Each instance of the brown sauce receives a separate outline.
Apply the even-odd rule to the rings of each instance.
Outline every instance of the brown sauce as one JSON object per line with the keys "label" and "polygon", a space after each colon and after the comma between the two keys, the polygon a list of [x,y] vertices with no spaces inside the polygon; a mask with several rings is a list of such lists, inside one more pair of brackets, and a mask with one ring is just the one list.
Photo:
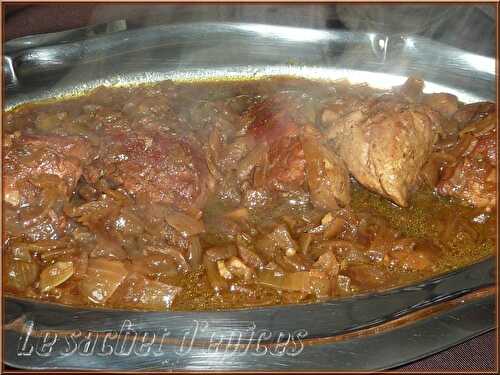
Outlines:
{"label": "brown sauce", "polygon": [[[476,125],[478,113],[460,121],[452,115],[469,107],[447,96],[445,115],[438,111],[444,99],[430,96],[410,97],[402,88],[385,93],[363,85],[351,86],[346,82],[317,82],[287,77],[249,81],[163,83],[134,87],[100,88],[79,97],[23,105],[4,113],[3,175],[4,183],[3,284],[7,294],[79,306],[93,306],[153,310],[209,310],[311,302],[404,285],[467,266],[496,253],[496,202],[481,206],[478,196],[497,192],[491,181],[492,170],[496,174],[496,158],[464,176],[476,179],[465,201],[460,194],[442,193],[438,185],[452,167],[459,172],[463,136],[460,131],[472,125],[471,135],[481,137],[497,128],[483,123]],[[350,104],[353,99],[378,105],[376,114],[368,111],[367,127],[380,116],[392,127],[392,117],[410,110],[424,114],[435,136],[426,155],[425,174],[417,170],[404,207],[391,194],[378,192],[376,184],[368,186],[343,155],[336,138],[327,139],[334,126],[342,126],[347,107],[352,115],[360,104]],[[449,158],[429,170],[430,161],[444,153]],[[471,185],[468,180],[453,191],[460,192]],[[437,180],[429,182],[428,176],[434,174]],[[305,141],[316,146],[308,150]]]}

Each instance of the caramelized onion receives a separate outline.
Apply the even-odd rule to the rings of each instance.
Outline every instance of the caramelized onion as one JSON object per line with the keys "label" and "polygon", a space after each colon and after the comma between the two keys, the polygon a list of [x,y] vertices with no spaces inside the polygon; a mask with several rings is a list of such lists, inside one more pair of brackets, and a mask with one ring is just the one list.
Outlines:
{"label": "caramelized onion", "polygon": [[276,276],[273,271],[264,271],[259,272],[257,276],[257,282],[262,285],[269,286],[274,288],[283,290],[310,293],[320,296],[328,296],[331,291],[331,283],[326,273],[314,270],[308,271],[289,273],[282,276]]}
{"label": "caramelized onion", "polygon": [[241,240],[240,239],[237,243],[238,253],[241,258],[244,262],[252,267],[259,269],[263,267],[265,265],[264,264],[261,258],[255,252],[251,250],[247,244]]}
{"label": "caramelized onion", "polygon": [[475,142],[474,138],[471,134],[467,133],[460,138],[460,139],[457,145],[451,150],[448,153],[456,159],[457,159],[463,155],[470,147],[473,142]]}
{"label": "caramelized onion", "polygon": [[190,269],[189,265],[181,251],[175,248],[167,246],[162,247],[154,246],[147,246],[144,250],[146,254],[151,253],[157,253],[165,255],[171,258],[177,265],[180,271],[184,272],[188,272]]}
{"label": "caramelized onion", "polygon": [[80,290],[83,296],[94,303],[101,304],[105,303],[113,294],[125,279],[128,273],[128,272],[123,263],[119,261],[98,258],[96,259],[90,259],[89,262],[86,276],[80,281]]}
{"label": "caramelized onion", "polygon": [[440,173],[442,166],[442,162],[439,160],[431,156],[431,157],[427,162],[422,168],[420,172],[419,178],[421,178],[426,185],[432,188],[436,186],[439,181]]}
{"label": "caramelized onion", "polygon": [[221,277],[227,280],[231,280],[233,277],[233,276],[231,272],[226,266],[225,262],[223,260],[219,260],[215,263],[217,264],[217,268]]}
{"label": "caramelized onion", "polygon": [[162,310],[171,308],[176,296],[182,291],[181,287],[176,286],[157,281],[147,279],[139,274],[131,274],[126,280],[113,297],[113,299],[119,299],[118,304],[122,306],[136,308],[145,308],[155,310]]}
{"label": "caramelized onion", "polygon": [[312,241],[313,236],[309,233],[302,233],[299,238],[299,243],[301,250],[303,254],[308,254],[308,251]]}
{"label": "caramelized onion", "polygon": [[167,309],[171,307],[176,295],[178,295],[182,289],[179,287],[170,285],[156,281],[149,280],[145,280],[144,284],[141,289],[141,293],[139,297],[139,302],[142,307],[146,307],[154,309]]}
{"label": "caramelized onion", "polygon": [[217,165],[223,145],[222,137],[217,127],[214,127],[211,132],[208,139],[207,160],[207,166],[209,171],[216,180],[221,180],[222,176]]}
{"label": "caramelized onion", "polygon": [[312,267],[321,270],[331,277],[336,276],[339,272],[340,266],[335,256],[331,250],[329,250],[322,254],[318,259],[313,265]]}
{"label": "caramelized onion", "polygon": [[73,254],[77,252],[77,248],[65,248],[61,249],[55,249],[44,252],[40,255],[41,260],[44,262],[49,262],[54,259],[67,255]]}
{"label": "caramelized onion", "polygon": [[21,249],[26,250],[32,253],[43,253],[51,251],[57,249],[65,248],[67,245],[66,239],[59,240],[39,240],[35,242],[23,242],[14,244],[12,248],[17,248]]}
{"label": "caramelized onion", "polygon": [[325,229],[323,233],[323,238],[328,239],[335,237],[341,233],[344,228],[346,224],[346,222],[343,218],[339,217],[335,217],[331,222],[327,224]]}
{"label": "caramelized onion", "polygon": [[27,262],[29,263],[33,261],[33,260],[29,251],[27,247],[26,247],[21,244],[17,246],[13,246],[10,250],[12,254],[12,259],[18,261],[22,261]]}
{"label": "caramelized onion", "polygon": [[229,257],[237,255],[237,248],[233,245],[229,245],[225,246],[213,247],[207,250],[206,249],[205,255],[209,260],[213,262],[218,262],[216,261],[221,260],[228,259]]}
{"label": "caramelized onion", "polygon": [[266,143],[261,143],[255,147],[243,158],[239,161],[237,169],[237,175],[239,180],[242,181],[247,180],[256,166],[262,166],[265,161],[269,149]]}
{"label": "caramelized onion", "polygon": [[117,240],[113,238],[105,231],[99,228],[96,232],[96,244],[90,255],[93,259],[94,258],[106,257],[121,260],[126,259],[127,254],[124,250],[121,245]]}
{"label": "caramelized onion", "polygon": [[203,258],[203,264],[206,270],[208,280],[211,286],[216,293],[222,292],[223,290],[227,290],[229,286],[227,282],[219,273],[216,263],[212,261],[205,255]]}
{"label": "caramelized onion", "polygon": [[462,136],[469,133],[474,133],[474,135],[479,136],[488,132],[492,130],[496,127],[496,122],[494,114],[490,114],[485,117],[474,122],[468,125],[459,132],[459,135]]}
{"label": "caramelized onion", "polygon": [[276,263],[282,267],[285,271],[289,272],[302,271],[306,270],[310,268],[311,262],[301,254],[299,253],[289,256],[277,255],[275,259]]}
{"label": "caramelized onion", "polygon": [[41,292],[47,292],[68,280],[74,273],[75,269],[72,261],[65,262],[59,261],[47,267],[41,272],[40,277],[40,288]]}
{"label": "caramelized onion", "polygon": [[352,281],[354,283],[361,289],[370,289],[377,288],[381,286],[388,281],[389,276],[385,270],[379,267],[367,264],[357,264],[349,267],[346,272]]}
{"label": "caramelized onion", "polygon": [[203,250],[201,246],[199,238],[196,236],[194,236],[190,238],[190,243],[188,249],[188,253],[187,258],[190,265],[192,269],[196,269],[201,265],[203,253]]}
{"label": "caramelized onion", "polygon": [[191,236],[199,234],[205,231],[205,227],[203,221],[195,219],[192,217],[183,213],[171,210],[165,217],[166,222],[171,226],[177,230],[182,234],[186,236]]}
{"label": "caramelized onion", "polygon": [[294,254],[298,247],[294,241],[285,225],[278,225],[269,235],[270,239],[274,241],[278,247],[286,251],[289,250],[293,250]]}
{"label": "caramelized onion", "polygon": [[248,217],[249,213],[247,208],[243,207],[231,211],[225,214],[224,216],[230,219],[235,220],[244,220],[248,219]]}
{"label": "caramelized onion", "polygon": [[226,260],[225,264],[229,272],[245,280],[245,281],[249,281],[254,275],[254,271],[244,263],[243,262],[242,260],[237,257],[234,257],[234,256]]}
{"label": "caramelized onion", "polygon": [[302,142],[306,164],[306,176],[313,205],[323,209],[336,209],[340,206],[346,206],[350,201],[350,185],[348,172],[343,162],[338,156],[318,142],[313,136],[308,135],[303,137]]}
{"label": "caramelized onion", "polygon": [[35,261],[28,262],[15,260],[10,257],[6,257],[5,262],[6,284],[7,289],[13,289],[19,291],[24,291],[29,287],[36,281],[38,277],[39,267]]}
{"label": "caramelized onion", "polygon": [[51,214],[58,200],[60,201],[66,188],[62,179],[55,175],[42,174],[38,176],[30,178],[29,182],[41,190],[39,201],[39,205],[22,209],[20,215],[24,227],[29,227],[41,223],[45,218]]}

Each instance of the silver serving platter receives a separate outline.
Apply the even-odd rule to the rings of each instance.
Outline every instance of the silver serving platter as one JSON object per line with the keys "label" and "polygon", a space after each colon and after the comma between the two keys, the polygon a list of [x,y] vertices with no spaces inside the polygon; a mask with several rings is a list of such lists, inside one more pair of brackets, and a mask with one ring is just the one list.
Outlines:
{"label": "silver serving platter", "polygon": [[[470,266],[413,285],[319,303],[208,312],[150,312],[76,308],[12,297],[6,298],[4,360],[10,366],[27,369],[219,370],[373,370],[394,367],[436,352],[495,328],[495,259],[491,257]],[[463,102],[487,100],[496,101],[495,60],[463,51],[419,37],[323,30],[241,23],[194,23],[128,30],[124,21],[115,23],[59,33],[26,37],[5,43],[4,72],[6,87],[6,110],[25,103],[51,98],[76,95],[101,85],[111,86],[144,83],[168,79],[179,81],[226,79],[249,79],[280,75],[287,75],[324,80],[348,79],[353,83],[367,83],[376,88],[389,88],[402,83],[410,74],[426,80],[426,93],[443,91],[456,94]]]}

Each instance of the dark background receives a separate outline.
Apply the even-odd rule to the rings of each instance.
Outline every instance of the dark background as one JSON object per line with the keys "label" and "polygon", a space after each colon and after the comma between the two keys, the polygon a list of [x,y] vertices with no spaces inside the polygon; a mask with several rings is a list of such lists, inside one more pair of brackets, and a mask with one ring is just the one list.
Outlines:
{"label": "dark background", "polygon": [[[303,27],[352,29],[384,32],[388,34],[419,34],[476,53],[492,56],[496,56],[496,13],[494,5],[446,5],[442,4],[424,5],[332,5],[328,4],[320,5],[288,4],[284,5],[250,4],[246,5],[226,4],[86,4],[52,4],[38,5],[15,4],[5,6],[4,37],[6,41],[28,35],[54,32],[122,19],[127,19],[127,27],[139,27],[148,25],[195,21],[226,21],[267,23],[283,25],[299,25]],[[398,371],[433,371],[440,370],[479,371],[493,371],[496,367],[496,331],[492,331],[442,352],[399,368]]]}

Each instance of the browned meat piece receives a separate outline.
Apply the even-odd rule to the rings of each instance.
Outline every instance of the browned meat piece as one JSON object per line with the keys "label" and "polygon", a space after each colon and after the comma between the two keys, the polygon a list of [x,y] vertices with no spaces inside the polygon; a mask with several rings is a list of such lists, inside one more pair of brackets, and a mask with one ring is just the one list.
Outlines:
{"label": "browned meat piece", "polygon": [[265,140],[270,144],[283,137],[296,135],[301,125],[307,123],[309,119],[307,119],[302,111],[304,103],[301,99],[284,93],[280,93],[257,104],[250,107],[243,117],[243,121],[249,123],[248,132],[253,135],[260,141]]}
{"label": "browned meat piece", "polygon": [[332,151],[328,149],[319,141],[319,137],[315,135],[314,127],[306,126],[302,140],[302,145],[305,157],[307,180],[312,202],[314,206],[325,209],[336,209],[340,206],[346,206],[350,201],[350,184],[348,172],[342,160]]}
{"label": "browned meat piece", "polygon": [[296,101],[282,95],[278,95],[261,103],[255,115],[255,120],[249,128],[249,133],[254,135],[256,139],[269,144],[267,159],[268,164],[263,173],[265,184],[279,191],[288,191],[303,187],[305,181],[307,181],[312,203],[316,206],[325,209],[334,209],[347,204],[350,200],[349,179],[348,173],[342,161],[319,141],[321,134],[298,112],[300,107]]}
{"label": "browned meat piece", "polygon": [[415,102],[419,102],[423,94],[424,82],[423,80],[413,77],[409,77],[403,85],[394,88],[394,92],[398,93],[404,96],[408,101]]}
{"label": "browned meat piece", "polygon": [[284,137],[270,145],[268,154],[269,164],[266,175],[268,184],[277,190],[286,191],[303,185],[305,177],[305,166],[304,153],[301,142],[298,137]]}
{"label": "browned meat piece", "polygon": [[115,128],[106,130],[99,159],[83,172],[90,183],[96,183],[100,177],[104,176],[114,184],[122,186],[129,192],[135,194],[137,198],[143,198],[147,201],[172,204],[183,210],[194,212],[203,207],[206,201],[209,181],[206,163],[201,152],[201,148],[190,139],[173,135],[158,131],[134,130]]}
{"label": "browned meat piece", "polygon": [[[285,191],[301,187],[305,179],[305,166],[304,155],[299,137],[303,120],[298,110],[300,106],[297,99],[281,93],[267,99],[262,102],[250,107],[243,117],[248,124],[248,134],[258,146],[249,155],[254,165],[260,164],[262,169],[253,177],[257,185],[264,185],[280,191]],[[267,151],[267,155],[263,156],[257,154]],[[247,166],[245,175],[249,175]],[[269,145],[264,149],[262,144]]]}
{"label": "browned meat piece", "polygon": [[435,93],[431,94],[425,94],[422,99],[421,103],[426,105],[435,110],[447,118],[451,118],[455,114],[458,109],[458,100],[456,96],[451,94],[445,93]]}
{"label": "browned meat piece", "polygon": [[62,212],[62,206],[69,198],[73,192],[82,172],[82,164],[90,160],[91,148],[86,140],[78,137],[44,136],[36,136],[17,133],[6,136],[5,153],[3,168],[4,178],[4,193],[6,228],[7,232],[14,236],[23,235],[33,240],[56,238],[62,234],[68,223]]}
{"label": "browned meat piece", "polygon": [[[333,141],[335,150],[344,161],[351,174],[364,186],[390,199],[400,206],[406,206],[408,202],[408,196],[411,190],[415,187],[420,170],[427,160],[437,137],[431,118],[427,115],[425,107],[394,102],[391,98],[382,98],[372,103],[359,103],[359,109],[349,113],[331,123],[323,124],[328,126],[327,137]],[[323,114],[323,119],[331,117],[326,110]]]}
{"label": "browned meat piece", "polygon": [[357,123],[366,117],[364,111],[368,109],[370,105],[370,101],[366,102],[359,98],[355,97],[340,97],[333,101],[328,103],[322,113],[321,117],[321,121],[324,126],[332,126],[342,119],[343,123],[347,121]]}
{"label": "browned meat piece", "polygon": [[[393,88],[393,94],[397,94],[392,99],[401,105],[407,103],[416,104],[415,109],[424,113],[430,118],[434,130],[441,138],[445,138],[451,135],[455,135],[458,130],[458,126],[457,122],[453,117],[460,104],[456,96],[448,93],[437,93],[423,94],[424,81],[410,76],[403,85]],[[385,94],[384,97],[389,97],[390,94]],[[398,96],[398,94],[402,95],[402,98]]]}
{"label": "browned meat piece", "polygon": [[283,137],[296,134],[298,130],[296,124],[289,116],[285,110],[280,111],[276,113],[273,112],[265,105],[270,103],[264,102],[261,106],[256,109],[257,113],[255,119],[249,127],[249,134],[253,134],[256,139],[261,140],[271,143]]}
{"label": "browned meat piece", "polygon": [[292,95],[285,93],[279,93],[264,100],[249,106],[241,115],[241,129],[234,138],[225,136],[225,132],[220,130],[217,123],[208,139],[208,151],[207,156],[209,172],[217,179],[219,184],[223,178],[227,179],[234,169],[239,181],[243,181],[253,178],[254,187],[271,188],[272,190],[283,191],[300,188],[304,182],[304,155],[299,138],[300,129],[305,120],[300,111],[303,104]]}
{"label": "browned meat piece", "polygon": [[490,113],[495,112],[495,104],[490,102],[479,102],[475,103],[469,104],[463,106],[455,113],[453,117],[459,124],[463,125],[472,122],[476,121],[486,116]]}
{"label": "browned meat piece", "polygon": [[29,135],[17,133],[6,136],[8,140],[5,148],[4,167],[4,200],[13,206],[30,205],[34,198],[33,191],[35,187],[34,180],[43,175],[57,176],[61,180],[62,193],[67,196],[73,191],[82,172],[82,163],[89,160],[91,153],[91,147],[85,139],[78,137],[46,136]]}
{"label": "browned meat piece", "polygon": [[456,96],[448,93],[437,93],[425,94],[423,93],[424,81],[410,76],[405,83],[398,87],[394,87],[393,92],[402,95],[407,102],[424,104],[447,118],[452,117],[457,110],[459,105],[459,102]]}
{"label": "browned meat piece", "polygon": [[[256,141],[252,136],[245,135],[240,137],[235,138],[233,142],[226,144],[221,143],[221,147],[218,152],[216,152],[214,156],[217,155],[214,159],[216,162],[217,167],[222,173],[226,173],[236,168],[236,164],[241,160],[242,160],[244,156],[248,154],[250,150],[255,149]],[[259,157],[263,156],[260,153]],[[261,145],[265,145],[263,142]]]}
{"label": "browned meat piece", "polygon": [[[490,211],[496,207],[496,167],[497,163],[496,146],[496,121],[492,113],[486,117],[468,126],[464,129],[465,133],[462,133],[461,141],[456,147],[462,150],[456,163],[449,164],[444,169],[439,183],[437,189],[440,194],[452,196],[460,199],[466,203]],[[468,147],[463,147],[465,143]]]}

